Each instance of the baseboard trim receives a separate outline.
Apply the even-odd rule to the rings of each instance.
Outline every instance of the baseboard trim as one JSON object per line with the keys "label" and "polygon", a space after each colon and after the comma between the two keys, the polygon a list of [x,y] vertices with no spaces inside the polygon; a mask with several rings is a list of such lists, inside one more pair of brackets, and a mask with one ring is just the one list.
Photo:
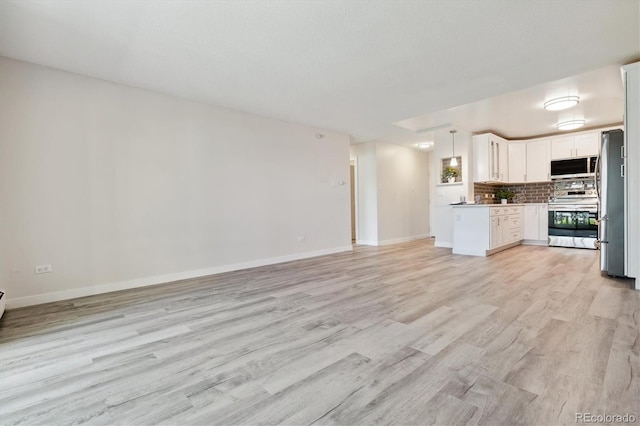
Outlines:
{"label": "baseboard trim", "polygon": [[412,241],[420,239],[429,238],[429,234],[423,234],[421,235],[392,239],[380,241],[379,240],[377,245],[381,246],[388,245],[397,244]]}
{"label": "baseboard trim", "polygon": [[437,239],[434,243],[435,248],[436,247],[447,248],[452,248],[452,243],[450,242],[438,242]]}
{"label": "baseboard trim", "polygon": [[517,241],[503,245],[493,249],[487,250],[486,255],[489,256],[494,254],[508,249],[516,246],[521,245],[521,239]]}
{"label": "baseboard trim", "polygon": [[416,240],[421,239],[431,238],[430,234],[423,234],[409,237],[407,237],[379,241],[369,240],[356,240],[356,244],[360,245],[377,246],[382,246],[402,243]]}
{"label": "baseboard trim", "polygon": [[123,290],[155,285],[188,279],[258,267],[338,253],[352,251],[354,247],[350,245],[329,249],[301,253],[251,261],[180,272],[176,273],[147,277],[112,283],[48,293],[14,298],[7,298],[6,306],[7,310],[22,307],[77,298]]}
{"label": "baseboard trim", "polygon": [[483,250],[463,249],[453,249],[451,254],[465,255],[472,256],[487,257],[487,250]]}
{"label": "baseboard trim", "polygon": [[546,240],[523,240],[522,243],[524,245],[529,245],[544,246],[548,246],[548,241]]}

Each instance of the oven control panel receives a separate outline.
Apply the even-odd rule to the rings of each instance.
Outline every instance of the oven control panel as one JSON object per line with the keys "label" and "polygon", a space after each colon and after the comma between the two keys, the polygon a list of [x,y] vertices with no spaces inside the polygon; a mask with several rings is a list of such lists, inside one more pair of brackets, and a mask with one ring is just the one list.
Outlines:
{"label": "oven control panel", "polygon": [[554,182],[553,195],[555,199],[573,199],[578,198],[582,199],[587,198],[596,198],[597,194],[594,180],[590,179],[586,180],[563,180]]}

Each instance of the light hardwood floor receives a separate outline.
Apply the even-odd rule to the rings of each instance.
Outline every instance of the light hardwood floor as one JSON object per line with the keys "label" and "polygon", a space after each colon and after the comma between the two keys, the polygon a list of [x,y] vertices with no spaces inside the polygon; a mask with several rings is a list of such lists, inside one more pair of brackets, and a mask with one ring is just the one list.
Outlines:
{"label": "light hardwood floor", "polygon": [[434,248],[430,239],[384,247],[357,247],[351,252],[185,281],[8,311],[0,326],[0,424],[290,424],[294,425],[415,424],[505,424],[575,424],[576,412],[640,415],[640,298],[627,281],[600,277],[596,251],[522,246],[485,258],[452,255],[448,249]]}

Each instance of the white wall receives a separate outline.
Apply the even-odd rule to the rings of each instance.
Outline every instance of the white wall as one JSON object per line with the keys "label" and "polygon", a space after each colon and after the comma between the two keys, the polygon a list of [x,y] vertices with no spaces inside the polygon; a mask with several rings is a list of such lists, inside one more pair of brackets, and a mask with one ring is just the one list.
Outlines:
{"label": "white wall", "polygon": [[626,211],[627,217],[626,244],[627,256],[626,263],[628,276],[636,278],[635,288],[640,290],[640,61],[636,63],[624,66],[625,90],[625,144],[627,156],[625,163],[626,171]]}
{"label": "white wall", "polygon": [[[351,249],[349,186],[336,184],[341,180],[349,182],[349,137],[323,130],[326,139],[316,139],[317,129],[196,103],[0,57],[0,287],[6,288],[10,306],[31,304],[292,259]],[[34,275],[33,266],[52,263],[54,273]],[[305,242],[298,242],[298,236],[305,236]]]}
{"label": "white wall", "polygon": [[387,244],[425,237],[429,237],[429,155],[424,152],[396,145],[377,142],[376,147],[377,156],[378,218],[378,244]]}
{"label": "white wall", "polygon": [[430,179],[433,183],[430,187],[431,211],[431,235],[435,237],[435,245],[441,247],[452,247],[453,237],[453,210],[450,204],[460,202],[460,196],[465,196],[468,202],[473,200],[473,181],[471,164],[472,160],[472,134],[456,127],[455,142],[455,156],[462,156],[462,183],[450,185],[441,183],[442,165],[441,167],[442,158],[452,157],[452,138],[449,132],[452,128],[447,128],[435,132],[434,147],[430,157]]}
{"label": "white wall", "polygon": [[392,144],[380,142],[370,142],[351,146],[351,158],[357,158],[358,170],[358,244],[377,245],[391,244],[429,236],[429,155],[424,152]]}

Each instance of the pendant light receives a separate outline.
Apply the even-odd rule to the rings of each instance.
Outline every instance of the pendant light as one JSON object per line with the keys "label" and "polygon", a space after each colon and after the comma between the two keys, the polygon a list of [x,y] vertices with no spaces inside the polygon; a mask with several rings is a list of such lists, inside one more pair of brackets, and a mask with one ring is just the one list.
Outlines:
{"label": "pendant light", "polygon": [[451,130],[450,132],[452,135],[452,157],[450,161],[450,167],[457,167],[458,165],[457,159],[455,156],[455,138],[454,136],[456,132],[456,130]]}

